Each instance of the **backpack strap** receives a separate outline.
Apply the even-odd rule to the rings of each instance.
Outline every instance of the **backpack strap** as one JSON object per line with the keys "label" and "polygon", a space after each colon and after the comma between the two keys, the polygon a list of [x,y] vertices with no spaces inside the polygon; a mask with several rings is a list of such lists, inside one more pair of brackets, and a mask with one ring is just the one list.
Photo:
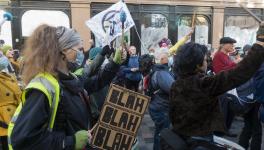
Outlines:
{"label": "backpack strap", "polygon": [[[161,71],[159,70],[155,70],[151,71],[151,72],[148,76],[149,79],[147,80],[149,80],[147,84],[146,93],[147,95],[151,97],[152,96],[156,94],[162,94],[163,92],[162,88],[161,90],[160,87],[156,87],[158,88],[156,89],[155,90],[151,82],[153,76],[157,71]],[[170,73],[169,70],[168,73]]]}
{"label": "backpack strap", "polygon": [[155,72],[156,71],[151,71],[145,78],[143,81],[143,85],[146,96],[147,95],[151,97],[153,95],[154,95],[155,90],[154,92],[153,89],[151,82],[152,77]]}

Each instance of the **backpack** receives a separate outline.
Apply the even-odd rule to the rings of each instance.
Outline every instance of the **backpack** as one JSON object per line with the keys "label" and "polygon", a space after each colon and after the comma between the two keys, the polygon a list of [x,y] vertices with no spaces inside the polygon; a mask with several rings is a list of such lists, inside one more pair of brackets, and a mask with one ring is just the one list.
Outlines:
{"label": "backpack", "polygon": [[149,74],[146,75],[143,79],[143,86],[144,94],[150,97],[151,97],[156,94],[159,93],[163,93],[163,92],[160,88],[156,89],[155,88],[151,83],[152,76],[158,71],[165,71],[169,73],[175,80],[176,78],[177,77],[168,70],[163,70],[159,69],[154,66],[153,66]]}
{"label": "backpack", "polygon": [[7,131],[8,125],[14,113],[20,102],[20,97],[22,92],[20,88],[17,80],[15,75],[12,75],[4,72],[0,72],[0,136],[7,136]]}

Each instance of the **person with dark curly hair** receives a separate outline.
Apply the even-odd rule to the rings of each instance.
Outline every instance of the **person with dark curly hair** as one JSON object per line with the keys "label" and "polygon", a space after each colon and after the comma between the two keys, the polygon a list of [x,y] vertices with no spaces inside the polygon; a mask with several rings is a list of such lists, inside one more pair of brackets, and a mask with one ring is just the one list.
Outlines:
{"label": "person with dark curly hair", "polygon": [[[248,81],[260,67],[264,60],[264,42],[259,41],[252,46],[252,49],[245,58],[232,69],[218,73],[217,75],[208,76],[206,75],[207,65],[207,48],[206,46],[194,43],[188,43],[182,46],[175,56],[173,70],[174,74],[177,74],[177,79],[173,84],[170,91],[170,113],[169,111],[170,120],[173,126],[173,131],[185,139],[187,139],[192,136],[206,136],[211,135],[216,131],[225,133],[226,131],[224,124],[224,117],[220,110],[218,100],[218,96]],[[188,147],[193,147],[192,143],[187,143]],[[264,26],[261,26],[262,29]]]}

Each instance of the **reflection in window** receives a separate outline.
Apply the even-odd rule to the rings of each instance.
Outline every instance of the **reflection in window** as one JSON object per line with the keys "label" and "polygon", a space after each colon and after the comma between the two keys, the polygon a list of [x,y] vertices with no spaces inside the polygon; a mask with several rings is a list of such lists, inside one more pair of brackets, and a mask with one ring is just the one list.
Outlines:
{"label": "reflection in window", "polygon": [[228,36],[233,38],[237,40],[236,46],[238,47],[242,47],[247,44],[253,44],[256,40],[256,34],[258,27],[258,23],[253,17],[249,16],[228,16],[225,22],[225,27],[224,36]]}
{"label": "reflection in window", "polygon": [[[4,40],[5,42],[5,44],[12,45],[12,36],[11,27],[11,23],[10,21],[6,21],[2,26],[0,33],[0,40]],[[6,11],[0,10],[0,20],[2,20],[3,16],[5,12]]]}
{"label": "reflection in window", "polygon": [[38,26],[42,24],[46,24],[57,27],[58,26],[64,26],[69,28],[70,26],[70,22],[68,17],[64,12],[60,11],[41,10],[30,10],[26,12],[25,12],[23,16],[22,17],[22,36],[30,36],[30,35]]}
{"label": "reflection in window", "polygon": [[[209,24],[206,18],[202,16],[197,16],[195,20],[195,42],[198,43],[206,45],[208,45],[209,25]],[[182,38],[190,32],[192,24],[192,16],[181,16],[178,23],[178,40]]]}
{"label": "reflection in window", "polygon": [[158,51],[160,47],[159,47],[158,43],[164,38],[168,38],[168,24],[167,19],[164,15],[160,14],[147,14],[149,15],[145,15],[142,21],[141,28],[141,53],[144,54],[148,53],[148,50],[152,48]]}

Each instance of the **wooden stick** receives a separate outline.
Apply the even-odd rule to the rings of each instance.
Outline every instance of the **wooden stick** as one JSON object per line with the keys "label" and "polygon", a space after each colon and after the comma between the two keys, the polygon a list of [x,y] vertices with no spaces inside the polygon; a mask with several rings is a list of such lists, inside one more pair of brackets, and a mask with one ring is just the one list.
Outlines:
{"label": "wooden stick", "polygon": [[90,132],[94,132],[93,131],[98,125],[98,123],[96,123],[92,128],[90,131]]}
{"label": "wooden stick", "polygon": [[122,48],[121,50],[122,52],[125,46],[124,43],[124,28],[122,24],[122,35],[121,39],[122,37],[121,41],[122,40],[121,44]]}
{"label": "wooden stick", "polygon": [[192,21],[192,28],[194,28],[195,24],[196,12],[194,10]]}

